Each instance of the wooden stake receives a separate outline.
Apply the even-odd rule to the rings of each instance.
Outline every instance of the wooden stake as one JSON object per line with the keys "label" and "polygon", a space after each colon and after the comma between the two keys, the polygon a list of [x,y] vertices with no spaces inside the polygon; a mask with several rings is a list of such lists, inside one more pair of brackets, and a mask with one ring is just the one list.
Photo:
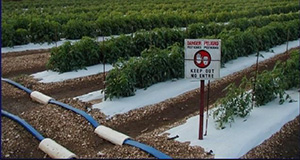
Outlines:
{"label": "wooden stake", "polygon": [[210,86],[210,79],[208,82],[207,98],[207,102],[206,117],[206,127],[204,136],[207,136],[208,124],[208,118],[209,116],[208,112],[209,108],[209,100]]}

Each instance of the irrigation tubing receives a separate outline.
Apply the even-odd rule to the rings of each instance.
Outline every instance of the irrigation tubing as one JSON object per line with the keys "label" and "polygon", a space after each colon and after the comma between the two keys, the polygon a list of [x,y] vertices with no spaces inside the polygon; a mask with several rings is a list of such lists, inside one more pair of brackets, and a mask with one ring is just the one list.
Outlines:
{"label": "irrigation tubing", "polygon": [[41,141],[46,138],[44,137],[35,129],[24,120],[19,117],[8,112],[4,110],[1,110],[1,115],[2,115],[13,120],[17,122],[21,125],[35,137],[40,141]]}
{"label": "irrigation tubing", "polygon": [[73,107],[67,104],[57,101],[53,99],[52,99],[48,102],[51,104],[55,104],[60,106],[64,108],[72,111],[76,113],[81,115],[82,116],[88,121],[92,124],[93,127],[97,128],[100,124],[88,114],[85,112],[79,109]]}
{"label": "irrigation tubing", "polygon": [[1,77],[1,80],[6,82],[24,91],[29,94],[33,93],[31,92],[33,91],[21,85],[20,84],[8,79],[4,78]]}
{"label": "irrigation tubing", "polygon": [[[150,146],[147,145],[133,140],[131,139],[126,139],[123,143],[131,146],[136,147],[142,150],[159,159],[171,159],[171,157]],[[58,105],[64,108],[72,111],[82,116],[88,121],[89,121],[94,128],[96,128],[101,125],[100,124],[88,114],[85,112],[79,109],[73,107],[67,104],[57,101],[53,99],[50,99],[48,103]],[[24,91],[29,94],[31,94],[33,91],[21,85],[20,84],[5,78],[1,78],[1,80],[6,82]],[[23,120],[30,128],[32,130],[29,130],[32,134],[37,135],[38,135],[38,139],[40,138],[41,140],[45,138],[41,135],[34,129],[28,124]]]}
{"label": "irrigation tubing", "polygon": [[140,149],[145,151],[157,158],[162,159],[172,159],[171,157],[165,154],[154,148],[139,142],[129,139],[128,139],[124,141],[124,144],[130,145],[135,147],[140,148]]}
{"label": "irrigation tubing", "polygon": [[[76,113],[81,115],[82,116],[94,126],[95,128],[99,126],[100,124],[90,116],[90,115],[83,111],[73,107],[67,104],[57,101],[53,99],[52,98],[49,102],[49,103],[58,105],[62,107],[72,111]],[[11,80],[4,78],[2,78],[0,79],[22,90],[29,94],[31,94],[33,91],[25,87],[18,83]]]}

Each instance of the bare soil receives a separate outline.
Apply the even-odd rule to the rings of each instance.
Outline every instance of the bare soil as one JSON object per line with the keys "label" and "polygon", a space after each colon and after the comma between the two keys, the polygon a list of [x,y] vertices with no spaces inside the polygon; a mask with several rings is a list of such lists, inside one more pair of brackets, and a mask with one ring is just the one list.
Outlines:
{"label": "bare soil", "polygon": [[46,70],[46,64],[49,58],[50,58],[50,54],[49,50],[37,50],[35,51],[29,51],[17,52],[5,53],[1,55],[2,73],[2,77],[11,77],[26,74],[30,74],[41,71]]}
{"label": "bare soil", "polygon": [[291,159],[300,159],[300,118],[298,115],[295,119],[289,122],[282,127],[280,131],[271,136],[272,137],[266,140],[260,145],[256,147],[250,151],[245,155],[241,158],[254,159],[261,158],[265,158],[270,159],[270,158]]}
{"label": "bare soil", "polygon": [[[168,140],[166,135],[157,136],[159,133],[173,126],[181,124],[190,116],[197,114],[199,102],[199,90],[197,89],[159,103],[134,110],[124,114],[117,115],[108,120],[100,110],[90,110],[91,103],[84,103],[72,98],[89,92],[103,88],[103,74],[94,75],[61,82],[44,84],[39,82],[26,74],[37,72],[33,68],[45,65],[47,53],[41,53],[46,57],[28,53],[14,53],[15,56],[4,55],[2,59],[2,65],[7,67],[2,69],[6,76],[16,81],[33,90],[37,90],[91,114],[98,122],[102,124],[124,133],[141,142],[143,142],[157,148],[175,158],[212,158],[212,155],[206,154],[202,147],[191,147],[186,143],[182,143],[172,140]],[[29,96],[25,93],[3,82],[2,83],[2,108],[23,118],[43,135],[53,139],[75,153],[80,158],[154,158],[133,147],[127,146],[115,146],[108,142],[96,136],[93,132],[93,128],[84,118],[73,113],[53,105],[41,105],[35,102],[31,101]],[[47,156],[37,148],[39,142],[21,126],[2,116],[2,140],[1,152],[2,158],[46,158]],[[209,104],[213,104],[218,98],[223,97],[227,92],[222,90],[229,84],[233,82],[239,84],[243,76],[249,77],[253,76],[252,73],[255,69],[255,64],[253,66],[213,82],[210,89],[210,100]],[[31,61],[14,60],[14,58],[26,59],[28,56],[44,59],[44,62],[39,63],[26,68],[26,73],[20,77],[21,70],[9,70],[8,62],[12,66],[24,63],[20,66],[30,66]],[[260,71],[265,69],[269,70],[273,68],[277,60],[285,60],[289,58],[289,54],[282,54],[262,62],[259,65]],[[298,136],[285,136],[283,140],[290,138],[289,143],[283,143],[272,156],[280,158],[280,151],[284,152],[282,148],[288,148],[292,141],[299,141],[299,133]],[[256,152],[244,158],[260,157],[267,157],[267,153],[260,155]],[[265,151],[276,149],[274,145],[266,145]],[[294,123],[288,128],[292,130],[299,127],[299,123]],[[271,137],[268,141],[274,141],[278,141],[278,137]],[[294,151],[300,152],[299,146]],[[293,150],[291,146],[288,150]],[[294,133],[294,131],[288,131]]]}

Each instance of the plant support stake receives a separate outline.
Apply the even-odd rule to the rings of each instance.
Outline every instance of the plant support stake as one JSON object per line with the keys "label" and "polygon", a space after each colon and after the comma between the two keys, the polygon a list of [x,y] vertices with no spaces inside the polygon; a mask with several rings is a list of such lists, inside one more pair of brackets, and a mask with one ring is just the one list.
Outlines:
{"label": "plant support stake", "polygon": [[[103,90],[104,92],[103,93],[105,98],[105,82],[106,78],[105,67],[105,55],[103,51],[103,85],[104,89]],[[103,49],[104,47],[105,39],[103,35],[103,42],[102,40],[103,45]]]}
{"label": "plant support stake", "polygon": [[208,80],[208,84],[207,95],[207,102],[206,117],[206,125],[205,132],[204,136],[207,136],[208,124],[208,119],[209,113],[208,115],[209,105],[209,100],[210,86],[210,80]]}

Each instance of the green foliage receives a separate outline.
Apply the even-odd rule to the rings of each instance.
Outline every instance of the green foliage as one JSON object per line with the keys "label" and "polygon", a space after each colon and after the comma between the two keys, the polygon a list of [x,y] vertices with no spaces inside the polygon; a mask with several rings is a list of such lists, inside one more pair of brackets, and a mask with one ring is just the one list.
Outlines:
{"label": "green foliage", "polygon": [[165,81],[174,78],[183,78],[183,50],[176,44],[163,50],[158,48],[152,47],[150,49],[143,51],[141,57],[131,57],[127,62],[121,59],[116,63],[114,65],[114,69],[110,71],[106,79],[107,86],[105,89],[105,99],[111,99],[115,97],[118,98],[124,96],[130,96],[134,95],[136,88],[145,88],[155,83]]}
{"label": "green foliage", "polygon": [[249,89],[252,80],[248,80],[244,77],[241,84],[238,88],[233,83],[226,87],[227,93],[225,97],[218,100],[215,105],[216,109],[213,113],[213,117],[215,120],[217,127],[223,129],[227,123],[231,124],[237,116],[243,118],[250,114],[251,110],[253,109],[251,104],[255,101],[255,106],[258,107],[266,104],[276,98],[279,98],[279,104],[283,104],[286,100],[291,99],[289,95],[285,93],[285,90],[294,87],[299,87],[299,58],[300,58],[298,50],[291,52],[291,58],[284,62],[278,61],[272,71],[264,71],[257,76],[256,80],[256,84],[251,87],[255,87],[254,92],[247,92],[247,89]]}
{"label": "green foliage", "polygon": [[[173,29],[167,29],[163,28],[148,32],[139,32],[134,35],[129,36],[121,35],[121,36],[99,44],[94,41],[94,48],[99,48],[98,52],[91,51],[92,47],[86,47],[83,53],[96,53],[92,57],[97,57],[95,61],[92,60],[85,61],[80,49],[75,49],[77,45],[67,45],[63,47],[59,47],[53,51],[48,66],[51,69],[61,72],[82,68],[88,65],[96,64],[105,57],[105,62],[114,63],[118,57],[123,59],[114,66],[118,68],[112,71],[111,78],[106,82],[111,86],[107,90],[107,98],[133,95],[136,88],[144,88],[158,82],[164,81],[173,77],[183,77],[183,72],[178,72],[183,65],[183,57],[181,60],[182,55],[173,54],[166,58],[165,54],[166,50],[163,49],[171,43],[184,39],[184,32]],[[224,30],[217,36],[222,39],[222,60],[223,62],[231,60],[241,56],[246,56],[260,49],[260,42],[258,37],[265,37],[266,43],[273,40],[264,35],[271,30],[276,30],[271,32],[271,33],[278,36],[282,32],[283,28],[288,30],[288,26],[293,26],[298,23],[294,20],[292,21],[272,23],[261,28],[252,27],[243,32],[235,28],[231,30]],[[171,63],[169,59],[177,63],[172,63],[176,69],[158,66],[170,66]],[[121,90],[125,93],[121,93],[120,87],[114,88],[112,84],[117,86],[123,86]],[[119,75],[119,72],[127,72],[120,74],[121,77],[113,78]],[[139,58],[130,58],[134,56],[142,56]],[[151,48],[145,51],[141,50],[146,48]],[[269,42],[275,46],[275,42]],[[122,85],[118,81],[122,79]],[[136,73],[143,76],[138,77]],[[128,58],[130,62],[125,62]],[[91,46],[93,45],[86,44],[86,46]],[[273,36],[272,36],[272,38],[278,38]]]}
{"label": "green foliage", "polygon": [[72,19],[68,21],[66,25],[63,26],[65,37],[68,39],[77,39],[82,37],[82,36],[86,31],[84,26],[84,22],[82,21],[74,20]]}
{"label": "green foliage", "polygon": [[64,72],[74,70],[81,69],[87,66],[89,66],[95,64],[100,63],[100,54],[99,56],[100,49],[98,43],[94,40],[88,37],[83,37],[80,41],[76,42],[72,45],[69,41],[65,42],[63,45],[58,47],[51,50],[51,56],[47,64],[47,68],[56,71],[60,72]]}
{"label": "green foliage", "polygon": [[223,129],[224,128],[226,123],[230,123],[234,122],[234,118],[236,117],[240,117],[244,118],[244,117],[248,116],[253,108],[251,104],[251,97],[252,97],[250,92],[247,92],[247,88],[248,89],[250,84],[247,79],[248,78],[244,77],[241,84],[237,87],[236,87],[234,83],[232,83],[223,90],[227,90],[227,95],[223,98],[218,100],[215,104],[216,110],[214,110],[213,115],[213,119],[214,117],[216,124],[217,122],[217,128]]}
{"label": "green foliage", "polygon": [[20,29],[18,28],[22,28],[28,30],[28,29],[30,22],[31,21],[29,16],[18,16],[14,17],[14,18],[11,23],[13,24],[15,30]]}
{"label": "green foliage", "polygon": [[282,75],[283,76],[280,72],[281,69],[277,69],[276,66],[271,72],[267,71],[265,71],[257,76],[254,95],[255,99],[255,103],[257,107],[258,106],[264,105],[269,102],[273,100],[279,96],[280,98],[280,103],[283,103],[284,101],[283,97],[285,93],[284,88],[282,85],[283,83]]}
{"label": "green foliage", "polygon": [[183,44],[184,36],[184,32],[180,31],[179,29],[173,28],[167,29],[169,28],[161,28],[159,29],[155,29],[152,31],[143,31],[137,32],[134,34],[130,36],[121,35],[120,37],[114,38],[111,39],[100,44],[101,50],[101,54],[106,56],[105,57],[105,61],[109,63],[115,63],[119,56],[120,57],[127,59],[133,56],[140,56],[142,51],[153,46],[163,49],[168,47],[176,42],[181,42],[179,43]]}
{"label": "green foliage", "polygon": [[297,35],[299,35],[300,31],[292,28],[300,25],[300,22],[296,19],[297,20],[292,20],[284,22],[273,22],[261,28],[251,27],[242,32],[239,28],[236,28],[229,30],[224,29],[219,35],[214,38],[222,38],[222,60],[221,58],[222,64],[228,61],[236,58],[242,56],[246,56],[255,52],[259,50],[267,50],[273,46],[284,43],[287,39],[287,34],[289,30],[290,35],[290,39],[297,39]]}
{"label": "green foliage", "polygon": [[300,87],[300,72],[299,74],[300,67],[299,63],[300,55],[298,50],[294,50],[291,54],[290,59],[289,59],[284,63],[280,63],[279,61],[279,65],[281,65],[283,77],[283,81],[286,86],[285,85],[285,89],[288,89],[294,87]]}
{"label": "green foliage", "polygon": [[[176,1],[170,0],[164,1],[156,0],[136,1],[126,0],[121,2],[113,0],[95,1],[73,0],[65,1],[54,0],[50,1],[37,0],[33,1],[22,1],[18,2],[8,1],[3,1],[2,16],[2,21],[13,26],[13,32],[20,28],[27,30],[32,38],[30,42],[37,43],[41,43],[46,42],[50,43],[56,40],[52,34],[54,30],[58,30],[58,38],[66,38],[77,39],[86,36],[90,37],[116,35],[131,33],[135,32],[141,29],[150,30],[155,28],[168,27],[185,27],[189,24],[198,23],[202,23],[207,24],[211,22],[227,22],[234,19],[245,17],[242,23],[241,21],[239,27],[243,31],[247,26],[246,18],[252,18],[258,16],[266,16],[272,14],[295,12],[299,10],[299,5],[295,0],[291,1],[276,1],[268,0],[263,3],[257,0],[246,1],[241,3],[239,0],[226,0],[216,3],[209,1],[201,2],[193,0],[181,1],[183,0]],[[57,29],[56,25],[46,24],[49,22],[56,22],[58,26],[64,26],[63,29]],[[281,18],[273,18],[273,21],[280,21]],[[10,43],[8,38],[8,42],[3,42],[3,46]],[[263,19],[266,23],[260,23],[264,25],[270,21]],[[215,25],[216,28],[215,35],[219,26]],[[284,17],[281,21],[287,21]],[[40,32],[46,29],[49,31]],[[26,44],[26,40],[21,43]],[[16,37],[18,40],[23,38]],[[35,27],[40,25],[40,28]]]}
{"label": "green foliage", "polygon": [[48,42],[49,43],[53,42],[57,40],[60,40],[60,29],[61,27],[59,23],[53,21],[49,21],[41,19],[33,19],[29,26],[29,30],[31,37],[31,42],[38,43]]}
{"label": "green foliage", "polygon": [[20,45],[24,43],[25,41],[25,43],[29,43],[30,41],[30,35],[29,31],[25,30],[27,29],[20,28],[18,29],[17,29],[15,34],[14,37],[14,42],[16,45]]}
{"label": "green foliage", "polygon": [[63,72],[69,71],[73,69],[73,65],[71,64],[71,60],[72,60],[70,55],[72,54],[72,46],[70,41],[67,41],[62,45],[56,48],[52,48],[51,51],[51,56],[48,62],[47,63],[47,69],[50,69],[54,71]]}
{"label": "green foliage", "polygon": [[75,19],[72,19],[68,21],[67,24],[64,25],[63,28],[64,37],[68,39],[79,39],[85,36],[95,37],[97,33],[96,32],[96,24],[86,21],[79,20]]}
{"label": "green foliage", "polygon": [[[257,107],[265,104],[269,102],[278,97],[280,98],[280,104],[282,104],[289,96],[285,94],[285,90],[294,87],[298,87],[299,85],[299,53],[295,50],[291,55],[291,59],[290,59],[283,63],[279,61],[277,63],[273,70],[270,72],[265,71],[261,74],[257,76],[257,80],[254,94]],[[284,99],[284,95],[286,95],[286,96]]]}
{"label": "green foliage", "polygon": [[225,27],[225,25],[223,24],[218,24],[214,22],[213,22],[206,25],[203,23],[197,23],[189,25],[188,29],[187,30],[187,37],[190,38],[199,38],[204,37],[210,35],[216,35],[220,33]]}
{"label": "green foliage", "polygon": [[[201,38],[215,35],[219,34],[218,38],[224,39],[222,46],[222,63],[223,63],[241,56],[246,56],[258,50],[260,45],[259,38],[261,38],[253,33],[258,32],[258,35],[265,34],[257,31],[258,30],[262,30],[255,27],[250,27],[253,25],[252,21],[259,21],[256,19],[262,19],[261,18],[256,18],[250,19],[247,25],[248,29],[244,28],[247,31],[240,31],[242,30],[234,27],[239,25],[238,21],[232,22],[231,29],[224,24],[210,23],[206,25],[202,23],[193,24],[188,27],[186,31],[174,28],[158,28],[151,31],[143,31],[137,32],[130,36],[121,35],[121,36],[117,38],[113,38],[101,45],[102,54],[106,54],[105,55],[106,62],[113,63],[120,57],[127,59],[132,56],[140,56],[140,54],[143,50],[153,46],[163,49],[172,44],[176,42],[183,43],[184,38]],[[274,19],[274,17],[287,17],[287,21],[290,15],[274,15],[267,18],[268,19]],[[285,38],[281,38],[281,41],[277,42],[272,45],[279,44]],[[277,22],[277,28],[281,23],[285,23],[287,22]],[[275,37],[269,38],[265,40],[271,41]],[[294,14],[289,18],[293,19],[295,18]],[[278,35],[273,32],[276,37]],[[289,20],[287,24],[290,24]],[[265,18],[261,20],[265,20]],[[292,32],[295,33],[296,31]]]}
{"label": "green foliage", "polygon": [[134,64],[136,60],[137,59],[130,59],[128,62],[128,64],[122,64],[122,62],[120,59],[119,63],[114,64],[114,69],[112,69],[109,73],[106,78],[106,84],[108,85],[105,89],[105,99],[109,98],[118,97],[116,98],[122,97],[126,97],[134,95],[136,89],[135,88],[135,75],[134,70],[131,70],[131,67],[129,67],[130,64]]}
{"label": "green foliage", "polygon": [[15,32],[12,25],[6,23],[2,23],[2,46],[0,47],[13,46],[14,44],[13,38],[15,33]]}

